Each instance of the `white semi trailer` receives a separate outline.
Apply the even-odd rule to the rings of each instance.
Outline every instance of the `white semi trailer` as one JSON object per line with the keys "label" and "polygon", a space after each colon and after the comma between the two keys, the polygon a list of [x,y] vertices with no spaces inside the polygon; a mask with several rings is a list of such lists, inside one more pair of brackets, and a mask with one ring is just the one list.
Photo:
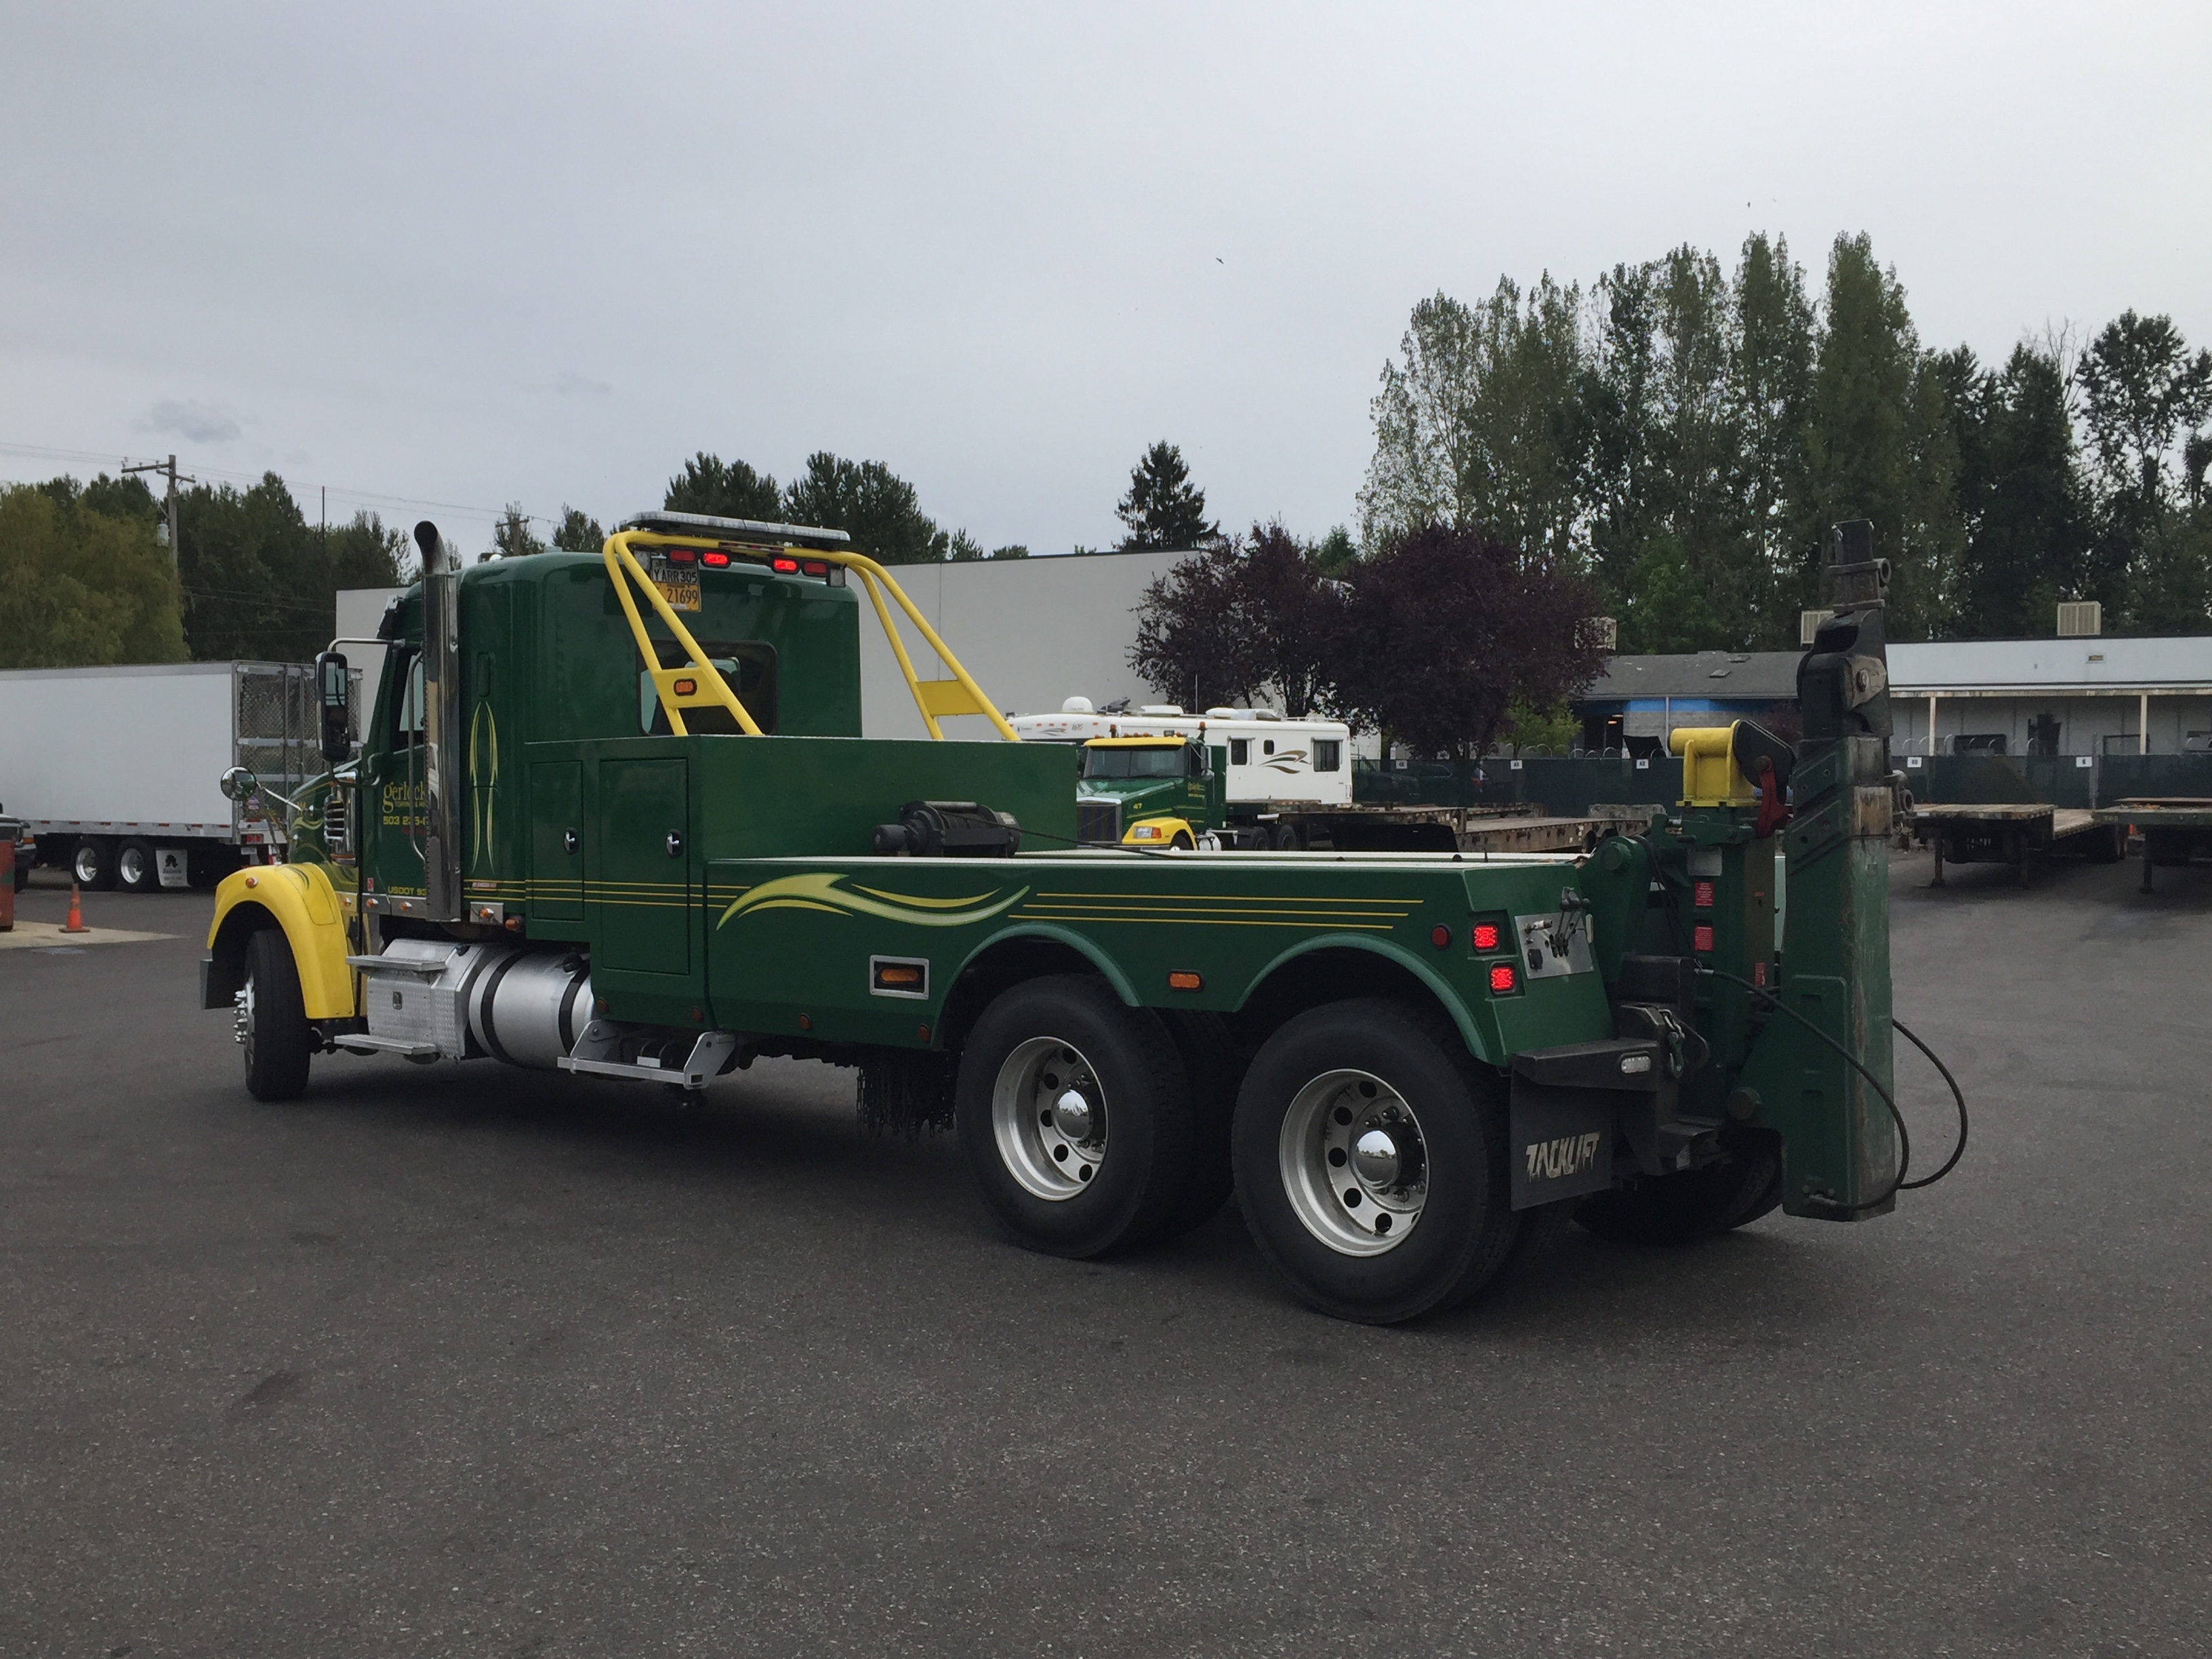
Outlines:
{"label": "white semi trailer", "polygon": [[[211,884],[240,864],[282,858],[285,796],[327,768],[321,758],[313,668],[307,665],[252,662],[208,663],[0,672],[0,799],[35,839],[40,864],[66,867],[85,888],[135,890]],[[224,798],[217,780],[233,766],[244,766],[263,781],[264,791],[236,802]]]}
{"label": "white semi trailer", "polygon": [[1350,730],[1341,720],[1289,719],[1271,708],[1215,707],[1194,715],[1175,705],[1145,705],[1133,709],[1097,710],[1086,697],[1068,697],[1060,712],[1017,716],[1009,722],[1024,740],[1083,744],[1100,738],[1182,737],[1192,744],[1226,750],[1224,796],[1231,808],[1265,808],[1279,804],[1308,806],[1349,806],[1352,799]]}

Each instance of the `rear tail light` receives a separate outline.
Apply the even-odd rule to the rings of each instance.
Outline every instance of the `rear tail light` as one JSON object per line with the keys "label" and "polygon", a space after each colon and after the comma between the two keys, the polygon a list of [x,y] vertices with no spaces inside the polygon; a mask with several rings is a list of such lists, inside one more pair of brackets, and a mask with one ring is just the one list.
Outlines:
{"label": "rear tail light", "polygon": [[770,561],[772,571],[779,574],[798,574],[800,568],[799,562],[795,558],[784,556],[776,556]]}
{"label": "rear tail light", "polygon": [[827,577],[831,566],[825,561],[805,561],[802,565],[803,574],[813,577]]}
{"label": "rear tail light", "polygon": [[719,551],[708,551],[700,555],[700,562],[708,567],[719,568],[726,568],[731,562],[731,556],[726,553]]}
{"label": "rear tail light", "polygon": [[1503,929],[1498,924],[1492,922],[1478,922],[1472,927],[1472,946],[1477,953],[1489,953],[1500,950],[1503,940]]}
{"label": "rear tail light", "polygon": [[694,549],[680,547],[671,547],[664,550],[664,556],[669,562],[678,564],[692,564],[697,558],[697,552]]}
{"label": "rear tail light", "polygon": [[1517,989],[1517,972],[1511,963],[1500,963],[1492,965],[1488,971],[1488,981],[1491,991],[1497,994],[1506,994],[1513,993]]}

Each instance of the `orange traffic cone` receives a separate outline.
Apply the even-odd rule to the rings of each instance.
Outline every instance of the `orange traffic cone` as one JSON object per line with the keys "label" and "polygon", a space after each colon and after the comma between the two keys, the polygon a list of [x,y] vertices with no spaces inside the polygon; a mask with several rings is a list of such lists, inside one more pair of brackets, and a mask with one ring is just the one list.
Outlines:
{"label": "orange traffic cone", "polygon": [[88,933],[91,931],[82,921],[81,899],[78,884],[73,880],[66,922],[61,931],[67,934]]}

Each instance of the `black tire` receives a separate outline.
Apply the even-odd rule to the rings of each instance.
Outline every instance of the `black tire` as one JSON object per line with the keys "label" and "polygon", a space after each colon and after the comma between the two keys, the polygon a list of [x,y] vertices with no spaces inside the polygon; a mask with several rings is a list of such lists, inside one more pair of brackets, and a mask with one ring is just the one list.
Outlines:
{"label": "black tire", "polygon": [[115,854],[115,884],[121,890],[136,894],[156,890],[159,886],[159,868],[157,854],[151,844],[141,839],[133,838],[121,842]]}
{"label": "black tire", "polygon": [[2124,856],[2124,831],[2115,824],[2108,830],[2100,827],[2082,838],[2087,861],[2099,865],[2109,865],[2119,863]]}
{"label": "black tire", "polygon": [[243,1052],[248,1091],[264,1103],[296,1099],[304,1092],[308,1077],[312,1041],[295,963],[285,935],[276,928],[264,928],[253,934],[247,945]]}
{"label": "black tire", "polygon": [[1185,851],[1194,850],[1195,843],[1191,835],[1185,831],[1177,831],[1172,839],[1170,845],[1172,848]]}
{"label": "black tire", "polygon": [[1269,834],[1269,845],[1272,849],[1280,851],[1293,851],[1300,849],[1301,844],[1297,829],[1293,823],[1279,823]]}
{"label": "black tire", "polygon": [[71,854],[70,875],[82,890],[100,891],[112,890],[116,884],[117,873],[113,843],[104,838],[87,836],[80,840]]}
{"label": "black tire", "polygon": [[[1438,1012],[1395,1001],[1364,998],[1322,1006],[1285,1023],[1258,1052],[1240,1090],[1231,1139],[1237,1196],[1256,1244],[1303,1301],[1328,1315],[1368,1323],[1396,1322],[1447,1308],[1479,1291],[1499,1269],[1522,1225],[1510,1206],[1504,1089],[1499,1078],[1468,1056],[1457,1032]],[[1364,1119],[1351,1112],[1355,1100],[1365,1109],[1410,1113],[1392,1126],[1401,1139],[1409,1127],[1413,1139],[1392,1158],[1419,1156],[1420,1208],[1385,1242],[1382,1196],[1368,1200],[1369,1208],[1338,1206],[1334,1149],[1326,1165],[1301,1161],[1302,1118],[1313,1113],[1322,1134],[1355,1132]],[[1297,1170],[1318,1170],[1331,1186],[1325,1197],[1313,1181],[1302,1196],[1291,1186]],[[1332,1243],[1320,1227],[1333,1226],[1340,1243]],[[1321,1219],[1302,1219],[1302,1203]],[[1394,1189],[1403,1201],[1413,1183]]]}
{"label": "black tire", "polygon": [[1784,1168],[1780,1140],[1768,1131],[1723,1131],[1722,1157],[1702,1168],[1644,1181],[1634,1187],[1595,1194],[1583,1201],[1573,1218],[1587,1231],[1614,1243],[1668,1247],[1684,1246],[1745,1225],[1771,1212],[1781,1200]]}
{"label": "black tire", "polygon": [[[957,1130],[982,1200],[1021,1243],[1042,1253],[1082,1259],[1139,1245],[1157,1237],[1178,1217],[1192,1176],[1193,1119],[1188,1082],[1174,1042],[1157,1015],[1125,1006],[1101,978],[1068,974],[1031,980],[1002,993],[979,1017],[963,1047],[956,1091]],[[1073,1133],[1066,1114],[1044,1125],[1048,1090],[1096,1123],[1095,1138]]]}

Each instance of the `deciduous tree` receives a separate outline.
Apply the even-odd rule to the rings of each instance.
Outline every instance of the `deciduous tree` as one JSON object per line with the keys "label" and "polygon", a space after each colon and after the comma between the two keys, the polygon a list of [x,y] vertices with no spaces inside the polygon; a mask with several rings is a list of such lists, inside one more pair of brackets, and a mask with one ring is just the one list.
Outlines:
{"label": "deciduous tree", "polygon": [[1403,536],[1357,567],[1332,678],[1339,712],[1400,737],[1422,751],[1462,757],[1486,754],[1500,735],[1516,703],[1534,709],[1555,708],[1596,678],[1607,656],[1588,624],[1600,601],[1593,584],[1551,563],[1527,558],[1504,538],[1482,529],[1434,525]]}
{"label": "deciduous tree", "polygon": [[178,585],[167,552],[156,540],[150,514],[131,511],[112,514],[88,507],[86,498],[111,500],[128,507],[129,489],[103,477],[83,491],[66,478],[46,486],[16,485],[0,489],[0,669],[87,666],[184,660],[186,654],[180,621]]}

